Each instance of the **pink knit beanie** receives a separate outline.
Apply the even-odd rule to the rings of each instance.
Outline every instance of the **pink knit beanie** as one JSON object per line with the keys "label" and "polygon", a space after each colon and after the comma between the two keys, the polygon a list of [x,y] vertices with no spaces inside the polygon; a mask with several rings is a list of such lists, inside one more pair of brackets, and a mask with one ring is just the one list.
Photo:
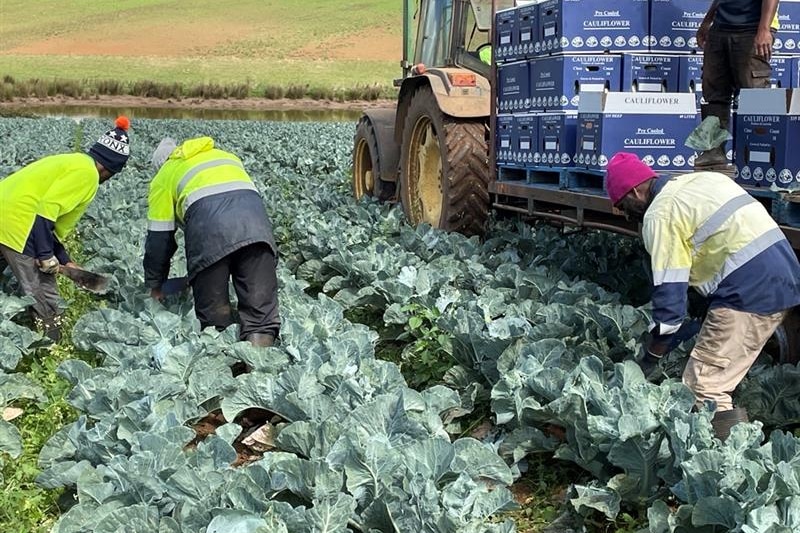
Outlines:
{"label": "pink knit beanie", "polygon": [[649,179],[657,177],[655,172],[638,158],[635,154],[623,152],[619,152],[611,158],[607,167],[607,193],[611,200],[613,205],[617,205],[624,197],[636,187]]}

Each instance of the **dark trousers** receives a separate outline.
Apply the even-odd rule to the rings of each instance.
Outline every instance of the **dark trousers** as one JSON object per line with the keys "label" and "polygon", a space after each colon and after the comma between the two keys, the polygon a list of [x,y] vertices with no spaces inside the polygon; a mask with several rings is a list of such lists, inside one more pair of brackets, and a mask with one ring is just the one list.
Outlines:
{"label": "dark trousers", "polygon": [[33,298],[35,302],[32,306],[33,313],[40,319],[45,320],[50,319],[60,314],[62,303],[58,290],[56,276],[52,274],[47,274],[40,271],[34,258],[19,253],[4,245],[0,244],[0,273],[1,275],[7,263],[19,284],[22,293]]}
{"label": "dark trousers", "polygon": [[712,25],[704,50],[704,61],[702,79],[703,98],[707,102],[702,105],[701,113],[702,117],[717,116],[723,128],[728,129],[732,103],[741,88],[769,88],[770,84],[771,67],[768,61],[754,54],[755,31],[739,32],[731,32],[715,30]]}
{"label": "dark trousers", "polygon": [[222,330],[234,323],[229,295],[229,279],[233,279],[233,284],[238,300],[238,314],[241,327],[240,338],[244,340],[250,333],[268,333],[277,338],[280,326],[278,307],[278,291],[276,271],[276,259],[269,245],[265,243],[256,243],[237,250],[198,273],[191,282],[195,303],[195,313],[203,328],[212,326]]}

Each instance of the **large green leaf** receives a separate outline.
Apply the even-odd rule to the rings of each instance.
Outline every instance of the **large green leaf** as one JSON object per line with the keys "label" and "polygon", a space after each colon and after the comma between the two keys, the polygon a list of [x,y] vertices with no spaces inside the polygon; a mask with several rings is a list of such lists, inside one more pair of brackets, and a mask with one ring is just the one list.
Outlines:
{"label": "large green leaf", "polygon": [[16,458],[20,456],[22,452],[22,441],[20,433],[16,426],[4,420],[0,419],[0,451],[9,455],[13,458]]}
{"label": "large green leaf", "polygon": [[214,517],[208,525],[205,533],[270,533],[275,530],[269,528],[266,520],[259,516],[242,511],[225,509],[216,512]]}

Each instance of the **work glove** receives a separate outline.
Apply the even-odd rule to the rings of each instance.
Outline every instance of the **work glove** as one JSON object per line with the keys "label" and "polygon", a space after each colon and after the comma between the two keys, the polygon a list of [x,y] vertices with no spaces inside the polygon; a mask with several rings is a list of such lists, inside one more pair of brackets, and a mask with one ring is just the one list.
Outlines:
{"label": "work glove", "polygon": [[696,318],[683,322],[680,329],[671,337],[666,354],[677,348],[682,343],[692,339],[697,336],[702,327],[702,320],[697,318]]}
{"label": "work glove", "polygon": [[637,361],[645,377],[649,381],[653,381],[663,376],[663,371],[660,365],[663,355],[658,355],[645,348],[642,352]]}
{"label": "work glove", "polygon": [[58,272],[60,264],[58,260],[55,256],[46,259],[42,259],[38,260],[38,266],[40,271],[47,274],[55,274]]}

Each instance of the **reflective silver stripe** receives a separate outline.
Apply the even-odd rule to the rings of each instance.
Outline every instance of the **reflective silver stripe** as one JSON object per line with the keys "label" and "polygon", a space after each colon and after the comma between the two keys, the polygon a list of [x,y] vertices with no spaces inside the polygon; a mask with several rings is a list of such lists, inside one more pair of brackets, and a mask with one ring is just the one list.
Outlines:
{"label": "reflective silver stripe", "polygon": [[692,238],[692,242],[695,253],[704,243],[709,238],[739,209],[757,201],[752,197],[746,193],[731,199],[724,204],[705,221],[695,232]]}
{"label": "reflective silver stripe", "polygon": [[148,220],[148,231],[174,231],[176,227],[175,221],[158,221]]}
{"label": "reflective silver stripe", "polygon": [[673,283],[688,282],[690,275],[690,268],[678,268],[674,269],[670,269],[659,271],[653,273],[653,283],[655,287],[665,283]]}
{"label": "reflective silver stripe", "polygon": [[237,181],[204,187],[192,192],[188,195],[184,203],[183,212],[185,213],[193,203],[203,198],[226,192],[238,190],[247,190],[258,191],[252,182]]}
{"label": "reflective silver stripe", "polygon": [[213,160],[202,163],[190,169],[186,173],[181,179],[177,187],[177,195],[180,195],[191,179],[201,172],[208,169],[221,166],[229,166],[227,165],[235,166],[239,168],[243,168],[243,165],[239,161],[227,159],[219,159],[217,160]]}
{"label": "reflective silver stripe", "polygon": [[785,238],[783,232],[778,228],[774,228],[755,239],[743,248],[732,254],[726,259],[718,273],[709,282],[699,285],[697,288],[700,293],[704,295],[712,294],[716,290],[724,279],[759,254],[771,246],[779,242]]}

